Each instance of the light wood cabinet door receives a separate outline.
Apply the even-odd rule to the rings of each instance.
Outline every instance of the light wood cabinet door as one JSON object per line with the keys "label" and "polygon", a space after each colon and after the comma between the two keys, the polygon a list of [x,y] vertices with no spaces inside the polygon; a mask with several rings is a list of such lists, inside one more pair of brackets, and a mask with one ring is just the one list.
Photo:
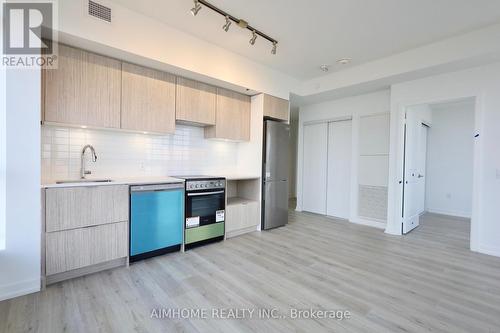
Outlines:
{"label": "light wood cabinet door", "polygon": [[205,138],[217,138],[241,141],[250,141],[250,122],[251,118],[250,111],[250,97],[245,95],[228,90],[227,89],[217,88],[216,125],[205,129]]}
{"label": "light wood cabinet door", "polygon": [[45,95],[43,99],[44,105],[44,121],[51,122],[107,128],[120,128],[121,65],[120,61],[88,52],[63,45],[59,45],[58,65],[57,69],[42,71]]}
{"label": "light wood cabinet door", "polygon": [[216,108],[217,92],[215,87],[196,81],[179,77],[177,78],[176,101],[176,119],[181,121],[190,122],[203,125],[215,125],[216,117]]}
{"label": "light wood cabinet door", "polygon": [[171,74],[127,63],[123,63],[122,68],[122,101],[121,128],[129,130],[160,133],[175,133],[175,76]]}
{"label": "light wood cabinet door", "polygon": [[86,228],[69,230],[51,233],[46,233],[46,275],[50,275],[64,272],[128,256],[128,222],[122,222]]}
{"label": "light wood cabinet door", "polygon": [[250,201],[242,204],[243,216],[241,228],[246,228],[258,225],[260,221],[259,214],[259,203],[255,201]]}
{"label": "light wood cabinet door", "polygon": [[264,116],[280,120],[289,121],[289,101],[279,98],[264,94]]}
{"label": "light wood cabinet door", "polygon": [[52,232],[117,222],[128,221],[129,209],[129,193],[127,185],[108,185],[104,186],[90,187],[85,186],[79,187],[57,188],[46,189],[45,199],[46,232]]}
{"label": "light wood cabinet door", "polygon": [[226,206],[226,213],[225,224],[226,232],[230,232],[234,231],[239,230],[242,228],[242,218],[244,217],[242,213],[242,208],[241,204],[236,204],[234,205],[230,205]]}

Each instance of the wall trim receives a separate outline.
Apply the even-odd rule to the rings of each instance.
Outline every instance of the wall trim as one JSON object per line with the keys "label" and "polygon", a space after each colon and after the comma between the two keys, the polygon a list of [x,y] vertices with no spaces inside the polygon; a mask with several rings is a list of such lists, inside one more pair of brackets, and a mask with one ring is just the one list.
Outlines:
{"label": "wall trim", "polygon": [[361,218],[357,218],[355,219],[351,219],[348,221],[355,224],[362,225],[372,227],[380,229],[386,229],[386,223],[384,222],[372,220]]}
{"label": "wall trim", "polygon": [[41,291],[41,283],[39,278],[35,279],[31,279],[18,282],[11,284],[0,286],[0,301],[1,301],[33,293]]}
{"label": "wall trim", "polygon": [[428,208],[425,210],[429,213],[430,213],[449,216],[454,217],[464,218],[467,219],[471,219],[472,214],[467,212],[451,211],[438,209]]}
{"label": "wall trim", "polygon": [[352,121],[353,118],[352,115],[350,116],[342,116],[330,118],[315,120],[304,122],[302,126],[312,125],[325,123],[336,122],[348,121]]}
{"label": "wall trim", "polygon": [[472,251],[484,254],[493,256],[500,257],[500,247],[493,247],[485,245],[481,245],[481,243],[478,247],[478,249],[476,250],[471,249]]}

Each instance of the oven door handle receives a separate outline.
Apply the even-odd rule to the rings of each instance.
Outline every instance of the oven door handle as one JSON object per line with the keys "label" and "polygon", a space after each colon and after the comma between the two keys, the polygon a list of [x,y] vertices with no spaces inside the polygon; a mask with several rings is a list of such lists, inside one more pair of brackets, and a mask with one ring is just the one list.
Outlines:
{"label": "oven door handle", "polygon": [[225,191],[215,191],[213,192],[209,192],[193,193],[187,193],[187,195],[188,197],[193,196],[211,195],[212,195],[225,193],[223,192]]}

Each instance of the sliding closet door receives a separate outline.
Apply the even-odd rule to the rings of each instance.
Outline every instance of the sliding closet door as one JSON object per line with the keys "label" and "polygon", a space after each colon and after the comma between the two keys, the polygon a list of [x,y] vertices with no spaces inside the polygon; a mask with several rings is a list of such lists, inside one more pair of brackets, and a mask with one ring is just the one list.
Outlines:
{"label": "sliding closet door", "polygon": [[326,215],[326,191],[327,169],[327,156],[328,126],[327,122],[319,124],[304,125],[303,142],[303,163],[302,192],[302,209],[305,211]]}
{"label": "sliding closet door", "polygon": [[352,120],[332,122],[328,124],[328,147],[327,200],[327,215],[341,218],[348,219],[350,214],[350,190],[351,168],[352,144]]}

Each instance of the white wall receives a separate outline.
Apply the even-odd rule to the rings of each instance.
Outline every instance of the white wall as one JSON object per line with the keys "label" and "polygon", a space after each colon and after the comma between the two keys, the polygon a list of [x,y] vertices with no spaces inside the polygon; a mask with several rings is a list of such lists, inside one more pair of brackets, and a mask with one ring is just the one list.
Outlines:
{"label": "white wall", "polygon": [[204,129],[200,127],[180,125],[176,125],[175,134],[160,136],[124,132],[48,126],[42,126],[42,182],[47,183],[65,179],[76,179],[80,177],[81,148],[87,144],[92,144],[96,150],[98,158],[96,163],[89,162],[90,158],[87,154],[87,169],[92,171],[91,177],[102,178],[117,178],[195,174],[234,173],[237,169],[238,143],[219,140],[209,140],[204,138]]}
{"label": "white wall", "polygon": [[436,106],[432,106],[432,125],[428,133],[426,196],[426,211],[470,218],[472,211],[473,158],[474,128],[474,100],[458,103],[454,103]]}
{"label": "white wall", "polygon": [[40,114],[41,102],[40,93],[41,89],[40,70],[22,70],[8,69],[7,74],[7,87],[6,91],[7,111],[7,126],[6,130],[7,142],[6,153],[7,157],[6,206],[6,249],[0,252],[0,300],[40,290],[41,225],[40,220],[41,215],[40,178]]}
{"label": "white wall", "polygon": [[349,221],[357,223],[363,223],[373,225],[379,227],[384,227],[380,223],[368,221],[358,217],[358,187],[359,183],[358,178],[359,150],[359,141],[360,117],[365,115],[385,113],[389,112],[390,92],[387,90],[377,92],[335,100],[322,103],[304,106],[300,108],[298,130],[297,176],[297,210],[302,210],[302,183],[308,179],[303,179],[302,174],[303,136],[303,129],[304,123],[329,120],[348,117],[352,117],[352,141],[353,147],[352,152],[351,169],[356,171],[351,172],[351,188],[350,201],[351,205]]}
{"label": "white wall", "polygon": [[474,170],[473,203],[471,230],[471,249],[477,251],[494,255],[500,256],[500,207],[500,154],[498,154],[498,142],[500,142],[500,63],[441,75],[394,85],[391,90],[391,140],[389,180],[389,214],[386,232],[393,234],[401,234],[401,185],[403,146],[403,118],[406,107],[412,105],[436,103],[469,97],[477,97],[476,101],[475,130],[479,135],[474,144]]}
{"label": "white wall", "polygon": [[242,175],[256,176],[260,177],[262,172],[262,155],[263,133],[263,122],[264,100],[262,93],[251,98],[251,122],[250,141],[238,143],[237,150],[237,169],[235,173]]}

